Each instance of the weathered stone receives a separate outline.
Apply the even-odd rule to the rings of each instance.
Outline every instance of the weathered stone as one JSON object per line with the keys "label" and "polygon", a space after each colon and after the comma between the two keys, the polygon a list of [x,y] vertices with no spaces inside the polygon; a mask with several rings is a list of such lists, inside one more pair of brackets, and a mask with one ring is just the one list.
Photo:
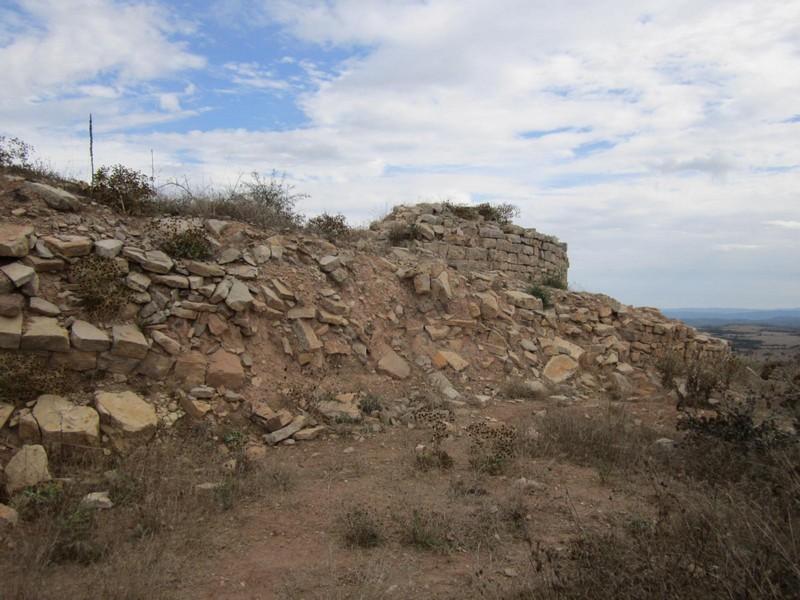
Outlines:
{"label": "weathered stone", "polygon": [[327,255],[319,259],[319,267],[323,272],[328,273],[340,267],[341,263],[339,256]]}
{"label": "weathered stone", "polygon": [[351,354],[351,348],[347,342],[336,340],[325,340],[323,344],[323,350],[326,355],[347,355]]}
{"label": "weathered stone", "polygon": [[190,273],[204,277],[223,277],[225,274],[225,270],[217,264],[198,261],[187,261],[183,264]]}
{"label": "weathered stone", "polygon": [[263,436],[264,441],[270,446],[274,445],[284,440],[289,438],[297,432],[304,428],[306,422],[306,418],[300,414],[287,426],[274,432],[267,434]]}
{"label": "weathered stone", "polygon": [[65,265],[64,259],[56,258],[41,258],[41,257],[30,254],[21,259],[22,263],[34,269],[37,273],[52,272],[58,272],[63,270]]}
{"label": "weathered stone", "polygon": [[379,373],[385,374],[395,379],[406,379],[410,374],[410,366],[407,361],[400,356],[392,349],[387,347],[378,362],[377,369]]}
{"label": "weathered stone", "polygon": [[22,337],[23,315],[20,311],[16,316],[6,317],[8,316],[0,316],[0,349],[10,349],[14,350],[19,348]]}
{"label": "weathered stone", "polygon": [[179,401],[182,409],[191,417],[198,420],[202,419],[206,414],[212,410],[212,404],[209,402],[192,398],[184,393],[181,393]]}
{"label": "weathered stone", "polygon": [[567,355],[558,355],[551,358],[548,362],[543,371],[543,375],[553,383],[560,383],[567,380],[573,376],[577,370],[579,366],[577,362]]}
{"label": "weathered stone", "polygon": [[106,258],[116,258],[122,250],[123,246],[123,242],[116,239],[103,239],[95,242],[94,250],[97,255]]}
{"label": "weathered stone", "polygon": [[316,316],[316,308],[313,306],[297,306],[290,309],[286,312],[286,318],[291,319],[314,319]]}
{"label": "weathered stone", "polygon": [[[363,416],[360,409],[354,401],[348,402],[344,402],[336,400],[324,400],[319,402],[315,406],[315,411],[325,418],[334,421],[355,421],[360,420]],[[353,396],[349,394],[347,396]]]}
{"label": "weathered stone", "polygon": [[14,527],[17,525],[19,518],[16,510],[4,504],[0,504],[0,532],[4,528],[9,528]]}
{"label": "weathered stone", "polygon": [[88,352],[102,352],[107,350],[111,347],[111,343],[107,334],[93,325],[85,321],[79,320],[75,320],[71,327],[70,339],[73,345],[76,349]]}
{"label": "weathered stone", "polygon": [[294,420],[294,416],[288,410],[282,409],[269,415],[264,421],[265,426],[269,432],[275,432],[287,426]]}
{"label": "weathered stone", "polygon": [[2,429],[14,411],[14,406],[8,403],[0,402],[0,429]]}
{"label": "weathered stone", "polygon": [[294,292],[289,289],[284,282],[276,278],[272,278],[271,283],[273,288],[279,297],[284,300],[296,300]]}
{"label": "weathered stone", "polygon": [[30,317],[27,329],[22,336],[20,347],[25,350],[42,350],[54,352],[69,352],[70,348],[69,335],[66,329],[61,327],[56,319],[48,317]]}
{"label": "weathered stone", "polygon": [[252,253],[253,257],[258,265],[268,261],[271,257],[271,250],[269,246],[265,245],[258,245],[253,248]]}
{"label": "weathered stone", "polygon": [[136,371],[152,379],[161,381],[167,378],[175,362],[175,358],[150,350],[137,366]]}
{"label": "weathered stone", "polygon": [[322,309],[319,309],[316,314],[317,320],[323,323],[344,327],[348,325],[348,320],[342,316],[330,313]]}
{"label": "weathered stone", "polygon": [[529,310],[543,310],[543,303],[541,299],[526,293],[519,291],[508,291],[505,293],[508,303],[518,308]]}
{"label": "weathered stone", "polygon": [[38,424],[42,437],[42,441],[46,444],[95,445],[99,444],[100,427],[98,414],[91,406],[78,406],[61,396],[48,394],[40,396],[37,400],[32,413]]}
{"label": "weathered stone", "polygon": [[249,280],[256,279],[258,276],[258,270],[255,266],[249,265],[238,265],[227,268],[227,274],[240,279]]}
{"label": "weathered stone", "polygon": [[422,273],[415,276],[413,280],[415,291],[418,295],[422,295],[430,293],[431,289],[431,279],[430,274]]}
{"label": "weathered stone", "polygon": [[208,364],[208,369],[206,377],[206,384],[213,387],[223,387],[235,390],[241,388],[245,382],[245,374],[244,369],[238,356],[221,349],[210,356]]}
{"label": "weathered stone", "polygon": [[29,252],[29,248],[28,237],[34,235],[34,228],[26,225],[16,225],[8,223],[0,223],[0,256],[5,257],[14,257],[19,258],[27,256]]}
{"label": "weathered stone", "polygon": [[459,372],[467,368],[469,364],[465,359],[458,354],[454,352],[445,350],[442,350],[437,353],[442,356],[447,362],[455,371]]}
{"label": "weathered stone", "polygon": [[29,305],[29,310],[31,314],[55,317],[61,315],[61,310],[54,304],[38,296],[30,298]]}
{"label": "weathered stone", "polygon": [[154,408],[139,395],[131,391],[121,392],[95,392],[95,405],[100,416],[101,422],[105,425],[104,431],[112,434],[119,434],[124,438],[131,438],[139,440],[145,440],[150,438],[154,435],[157,424],[157,416]]}
{"label": "weathered stone", "polygon": [[230,291],[233,284],[232,279],[227,278],[220,281],[215,288],[213,294],[209,298],[209,302],[215,304],[225,300]]}
{"label": "weathered stone", "polygon": [[157,344],[170,355],[179,355],[183,349],[180,343],[169,336],[155,329],[151,334],[153,341]]}
{"label": "weathered stone", "polygon": [[19,314],[22,310],[24,306],[24,297],[21,295],[16,293],[12,294],[5,293],[0,295],[0,316],[5,317],[13,317]]}
{"label": "weathered stone", "polygon": [[143,258],[139,262],[142,268],[153,273],[164,274],[168,273],[174,266],[172,259],[162,251],[148,251],[150,252],[145,252]]}
{"label": "weathered stone", "polygon": [[97,355],[97,369],[119,374],[128,374],[133,372],[138,365],[141,359],[137,358],[126,357],[115,355],[110,352],[102,352]]}
{"label": "weathered stone", "polygon": [[98,492],[92,492],[87,494],[81,499],[80,504],[83,508],[94,509],[110,509],[113,507],[113,503],[110,498],[108,491],[102,491]]}
{"label": "weathered stone", "polygon": [[152,277],[152,281],[157,284],[164,285],[171,288],[178,289],[189,289],[189,281],[188,277],[181,275],[173,274],[159,275],[157,274]]}
{"label": "weathered stone", "polygon": [[207,219],[204,224],[207,231],[216,237],[220,237],[230,223],[228,222],[216,219]]}
{"label": "weathered stone", "polygon": [[50,481],[52,478],[49,471],[47,454],[44,447],[38,445],[25,445],[14,455],[6,466],[4,473],[7,491],[10,495],[18,491],[41,483]]}
{"label": "weathered stone", "polygon": [[299,342],[301,349],[307,352],[312,352],[318,350],[323,347],[323,345],[318,338],[313,328],[306,320],[301,319],[297,319],[292,322],[292,328]]}
{"label": "weathered stone", "polygon": [[480,315],[485,319],[492,319],[498,316],[500,311],[496,296],[488,291],[484,293],[477,293],[476,296],[480,301]]}
{"label": "weathered stone", "polygon": [[152,281],[150,277],[143,273],[135,271],[131,271],[126,277],[125,282],[128,287],[138,292],[146,292]]}
{"label": "weathered stone", "polygon": [[[233,310],[239,312],[247,310],[252,304],[254,299],[246,285],[237,279],[233,279],[228,292],[225,297],[225,303]],[[213,298],[211,300],[213,303]]]}
{"label": "weathered stone", "polygon": [[185,388],[191,388],[205,383],[207,364],[204,355],[194,351],[183,354],[178,357],[174,368],[173,377],[177,383],[183,383]]}
{"label": "weathered stone", "polygon": [[292,435],[292,439],[300,441],[307,441],[315,439],[327,428],[323,425],[318,425],[318,426],[307,428],[302,429]]}
{"label": "weathered stone", "polygon": [[15,287],[20,287],[29,282],[35,275],[35,270],[29,266],[17,261],[6,265],[0,266],[0,272],[4,273],[11,281]]}
{"label": "weathered stone", "polygon": [[94,246],[93,240],[89,237],[73,235],[63,235],[59,236],[45,236],[43,240],[47,247],[55,253],[68,258],[84,256],[90,254]]}
{"label": "weathered stone", "polygon": [[331,271],[328,275],[333,281],[339,284],[343,284],[349,279],[349,275],[345,269],[340,267]]}
{"label": "weathered stone", "polygon": [[33,193],[38,196],[51,208],[62,211],[74,211],[79,209],[81,205],[80,200],[74,195],[64,190],[45,184],[33,182],[25,182],[24,186],[26,190]]}
{"label": "weathered stone", "polygon": [[112,327],[112,354],[122,357],[141,359],[145,357],[149,348],[147,341],[142,333],[136,325],[129,324],[123,325],[116,325]]}
{"label": "weathered stone", "polygon": [[217,261],[220,264],[227,264],[235,261],[240,259],[242,255],[240,251],[236,248],[228,247],[221,252]]}
{"label": "weathered stone", "polygon": [[432,279],[431,285],[432,291],[436,298],[443,302],[448,302],[453,299],[453,295],[447,271],[442,271],[439,275]]}

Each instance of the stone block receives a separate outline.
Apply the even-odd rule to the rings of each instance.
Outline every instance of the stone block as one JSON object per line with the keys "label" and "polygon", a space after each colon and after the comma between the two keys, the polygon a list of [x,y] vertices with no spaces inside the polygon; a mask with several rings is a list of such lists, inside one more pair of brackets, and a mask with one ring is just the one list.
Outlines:
{"label": "stone block", "polygon": [[30,317],[28,325],[22,336],[20,347],[25,350],[41,350],[53,352],[69,352],[70,348],[70,344],[68,331],[59,325],[58,321],[53,317]]}

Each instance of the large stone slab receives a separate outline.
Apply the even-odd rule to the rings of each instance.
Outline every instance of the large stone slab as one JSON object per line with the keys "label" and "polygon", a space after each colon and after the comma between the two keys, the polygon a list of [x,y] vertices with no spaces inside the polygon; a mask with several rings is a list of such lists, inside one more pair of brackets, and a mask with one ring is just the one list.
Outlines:
{"label": "large stone slab", "polygon": [[45,245],[53,252],[61,255],[65,257],[74,257],[85,256],[91,253],[94,246],[93,240],[89,237],[73,235],[63,235],[59,236],[48,236],[43,238]]}
{"label": "large stone slab", "polygon": [[26,225],[16,225],[8,223],[0,223],[0,256],[5,257],[15,257],[19,258],[24,257],[29,254],[29,249],[28,236],[34,235],[34,228]]}
{"label": "large stone slab", "polygon": [[102,352],[108,350],[111,345],[110,339],[106,333],[88,322],[80,320],[75,320],[72,325],[70,335],[70,339],[74,348],[87,352]]}
{"label": "large stone slab", "polygon": [[77,445],[95,445],[99,444],[100,425],[98,412],[89,406],[77,406],[62,396],[54,395],[42,395],[38,399],[32,413],[38,424],[41,434],[43,443],[57,443]]}
{"label": "large stone slab", "polygon": [[386,348],[378,362],[377,369],[379,373],[385,374],[395,379],[406,379],[410,374],[410,367],[408,363],[391,348]]}
{"label": "large stone slab", "polygon": [[519,291],[506,291],[506,300],[512,305],[518,308],[529,310],[543,310],[543,303],[541,299],[526,293]]}
{"label": "large stone slab", "polygon": [[11,281],[15,287],[20,287],[32,280],[36,272],[33,268],[17,261],[6,265],[0,266],[0,272],[4,273]]}
{"label": "large stone slab", "polygon": [[543,375],[553,383],[560,383],[567,380],[573,376],[577,370],[579,366],[577,362],[567,355],[559,355],[551,358],[548,362],[543,371]]}
{"label": "large stone slab", "polygon": [[274,432],[264,435],[263,438],[266,443],[271,446],[290,437],[305,427],[306,419],[303,415],[299,415],[287,426]]}
{"label": "large stone slab", "polygon": [[4,293],[0,295],[0,316],[13,317],[19,314],[22,310],[24,306],[25,300],[21,294],[14,293],[12,294]]}
{"label": "large stone slab", "polygon": [[297,319],[292,321],[292,328],[303,351],[310,352],[321,349],[324,346],[317,336],[312,326],[305,319]]}
{"label": "large stone slab", "polygon": [[112,354],[123,357],[132,358],[143,359],[146,355],[149,348],[147,341],[142,333],[136,325],[129,324],[123,325],[115,325],[112,329]]}
{"label": "large stone slab", "polygon": [[69,335],[67,330],[59,325],[57,319],[48,317],[42,317],[36,316],[30,318],[27,328],[22,336],[20,347],[24,350],[41,350],[55,352],[69,352],[70,348]]}
{"label": "large stone slab", "polygon": [[9,317],[5,316],[0,316],[0,349],[19,349],[22,337],[23,315],[20,311],[16,316]]}
{"label": "large stone slab", "polygon": [[241,388],[245,382],[245,373],[240,358],[236,355],[224,350],[219,350],[211,355],[209,359],[206,377],[206,385],[214,387],[224,387],[228,389],[235,390]]}
{"label": "large stone slab", "polygon": [[154,407],[133,391],[125,391],[121,392],[96,392],[95,397],[95,405],[105,428],[120,434],[125,438],[144,440],[148,439],[154,435],[157,424],[157,417]]}
{"label": "large stone slab", "polygon": [[252,304],[254,299],[246,285],[242,282],[234,278],[229,291],[225,299],[225,303],[233,310],[239,312],[247,310]]}
{"label": "large stone slab", "polygon": [[47,455],[44,446],[37,445],[25,445],[14,455],[6,466],[4,473],[7,491],[10,495],[20,490],[48,481],[52,479],[49,468]]}
{"label": "large stone slab", "polygon": [[191,351],[179,356],[174,367],[173,377],[176,382],[183,384],[184,388],[188,389],[205,384],[207,365],[204,355],[199,352]]}
{"label": "large stone slab", "polygon": [[37,195],[51,208],[62,211],[74,211],[79,209],[81,204],[79,199],[74,195],[64,190],[45,184],[33,182],[27,182],[23,185],[27,190]]}

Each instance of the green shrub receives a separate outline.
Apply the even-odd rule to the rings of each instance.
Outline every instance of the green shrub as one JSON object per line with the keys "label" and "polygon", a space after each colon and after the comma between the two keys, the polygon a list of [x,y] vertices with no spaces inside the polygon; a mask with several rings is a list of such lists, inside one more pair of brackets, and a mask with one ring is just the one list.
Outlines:
{"label": "green shrub", "polygon": [[372,394],[368,395],[359,402],[359,409],[366,414],[370,414],[375,411],[379,411],[383,408],[379,398]]}
{"label": "green shrub", "polygon": [[725,394],[731,386],[743,376],[744,368],[739,358],[729,353],[715,353],[715,354],[694,359],[687,362],[685,368],[685,394],[677,389],[680,400],[679,405],[706,404],[714,393]]}
{"label": "green shrub", "polygon": [[528,289],[527,293],[541,300],[544,308],[545,309],[551,308],[553,305],[552,299],[549,291],[541,285],[535,284]]}
{"label": "green shrub", "polygon": [[310,218],[305,226],[307,230],[320,236],[331,242],[339,242],[348,241],[351,237],[353,232],[351,227],[347,223],[345,217],[341,214],[331,215],[327,213]]}
{"label": "green shrub", "polygon": [[566,282],[561,275],[557,275],[551,274],[544,277],[541,281],[541,285],[562,290],[566,290],[568,286]]}
{"label": "green shrub", "polygon": [[91,255],[81,259],[71,267],[71,278],[77,285],[77,294],[81,301],[83,308],[87,313],[104,318],[114,317],[128,302],[131,296],[130,290],[126,287],[122,279],[124,272],[114,259]]}
{"label": "green shrub", "polygon": [[30,170],[34,168],[30,158],[33,152],[33,146],[16,137],[8,138],[5,136],[0,136],[0,168],[15,170]]}
{"label": "green shrub", "polygon": [[118,164],[111,167],[105,166],[101,167],[95,172],[91,189],[92,197],[95,201],[111,207],[124,214],[142,214],[146,212],[155,194],[155,190],[149,178],[143,173]]}
{"label": "green shrub", "polygon": [[248,441],[246,433],[240,429],[230,429],[222,435],[223,442],[232,450],[239,450],[243,448]]}

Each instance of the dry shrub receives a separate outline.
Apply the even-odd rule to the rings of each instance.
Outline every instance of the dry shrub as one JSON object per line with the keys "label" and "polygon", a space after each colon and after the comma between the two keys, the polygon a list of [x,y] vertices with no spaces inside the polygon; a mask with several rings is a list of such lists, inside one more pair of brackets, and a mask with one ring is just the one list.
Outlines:
{"label": "dry shrub", "polygon": [[341,214],[331,215],[326,212],[320,215],[310,218],[306,224],[306,228],[309,232],[314,233],[332,242],[340,243],[349,241],[353,233],[352,228],[347,224],[345,216]]}
{"label": "dry shrub", "polygon": [[19,407],[43,394],[49,394],[62,393],[73,389],[73,382],[64,369],[54,369],[46,366],[46,358],[17,352],[1,352],[0,357],[0,399],[11,403]]}
{"label": "dry shrub", "polygon": [[422,233],[418,225],[414,224],[396,224],[388,231],[388,239],[392,246],[408,245],[410,242],[423,239]]}
{"label": "dry shrub", "polygon": [[187,225],[179,219],[173,218],[159,219],[154,225],[152,233],[155,244],[168,255],[175,260],[207,260],[212,256],[214,248],[201,225]]}
{"label": "dry shrub", "polygon": [[381,545],[385,538],[385,525],[372,507],[355,506],[346,510],[339,519],[340,534],[345,544],[352,547],[371,548]]}
{"label": "dry shrub", "polygon": [[551,410],[541,419],[526,427],[521,428],[522,432],[517,441],[517,451],[520,455],[535,458],[548,458],[563,459],[576,464],[604,469],[632,470],[643,465],[652,442],[660,436],[648,427],[634,425],[623,408],[609,406],[604,414],[598,419],[589,419],[580,414],[559,410]]}
{"label": "dry shrub", "polygon": [[83,309],[86,313],[99,318],[110,318],[116,315],[129,301],[131,297],[131,292],[125,285],[123,279],[124,272],[114,259],[102,257],[94,254],[81,259],[72,266],[70,276],[77,286],[76,292],[81,301]]}
{"label": "dry shrub", "polygon": [[91,191],[92,199],[100,203],[111,207],[124,214],[143,214],[147,212],[155,194],[150,178],[143,173],[119,164],[112,167],[104,166],[99,168],[94,174]]}

